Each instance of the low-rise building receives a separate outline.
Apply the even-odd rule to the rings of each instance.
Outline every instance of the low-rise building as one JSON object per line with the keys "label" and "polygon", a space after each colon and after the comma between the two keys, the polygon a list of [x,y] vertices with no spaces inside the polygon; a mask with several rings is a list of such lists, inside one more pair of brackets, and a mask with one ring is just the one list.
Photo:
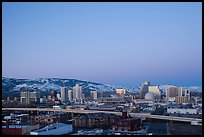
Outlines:
{"label": "low-rise building", "polygon": [[126,90],[122,88],[118,88],[120,89],[116,89],[116,94],[124,94],[122,95],[126,94]]}
{"label": "low-rise building", "polygon": [[56,123],[49,125],[41,129],[40,129],[30,132],[30,135],[61,135],[65,134],[70,133],[73,131],[73,127],[72,124]]}
{"label": "low-rise building", "polygon": [[189,102],[188,101],[188,97],[186,96],[177,96],[176,98],[175,96],[175,101],[177,104],[181,104]]}
{"label": "low-rise building", "polygon": [[131,118],[127,116],[127,112],[122,112],[122,117],[118,119],[116,119],[113,126],[112,125],[112,130],[121,131],[134,131],[142,129],[142,125],[141,120],[140,118]]}
{"label": "low-rise building", "polygon": [[10,120],[7,120],[4,125],[2,122],[2,135],[29,135],[30,133],[30,131],[34,130],[39,129],[39,124],[32,125],[12,124],[11,125]]}
{"label": "low-rise building", "polygon": [[123,98],[125,97],[120,97],[114,98],[116,97],[112,98],[114,97],[101,97],[96,100],[100,103],[104,103],[115,104],[120,103],[118,104],[125,103],[128,101]]}
{"label": "low-rise building", "polygon": [[198,110],[197,109],[187,108],[167,108],[167,113],[172,114],[197,114],[198,112]]}
{"label": "low-rise building", "polygon": [[40,115],[36,116],[31,116],[31,122],[33,123],[37,123],[43,125],[45,125],[55,123],[59,120],[58,119],[56,116],[48,116],[50,117],[43,115],[42,116]]}
{"label": "low-rise building", "polygon": [[112,114],[98,113],[91,113],[87,114],[83,114],[79,115],[76,117],[75,118],[74,125],[75,127],[88,128],[110,128],[111,124],[113,124],[116,116]]}

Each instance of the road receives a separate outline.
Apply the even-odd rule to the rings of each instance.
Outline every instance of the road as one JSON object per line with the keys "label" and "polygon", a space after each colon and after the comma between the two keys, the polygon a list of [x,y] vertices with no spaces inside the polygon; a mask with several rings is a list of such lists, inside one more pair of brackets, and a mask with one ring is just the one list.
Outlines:
{"label": "road", "polygon": [[[58,112],[62,112],[79,113],[86,113],[84,114],[89,113],[109,113],[118,115],[122,115],[122,113],[121,112],[107,111],[88,110],[72,109],[61,109],[45,108],[2,108],[2,110],[15,110],[32,111],[47,111],[52,112],[50,111]],[[158,119],[174,121],[189,122],[195,121],[198,122],[202,122],[202,119],[192,118],[180,117],[170,116],[154,115],[143,113],[128,113],[131,117],[146,118]]]}

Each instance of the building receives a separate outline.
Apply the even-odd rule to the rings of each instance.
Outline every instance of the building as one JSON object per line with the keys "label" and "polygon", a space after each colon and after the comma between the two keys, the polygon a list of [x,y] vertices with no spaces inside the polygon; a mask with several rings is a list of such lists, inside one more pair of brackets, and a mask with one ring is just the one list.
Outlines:
{"label": "building", "polygon": [[145,100],[155,100],[155,94],[151,92],[149,92],[145,94]]}
{"label": "building", "polygon": [[140,99],[144,99],[145,95],[148,91],[148,86],[150,86],[150,82],[145,82],[141,85],[140,92]]}
{"label": "building", "polygon": [[187,108],[188,109],[182,108],[167,108],[167,113],[172,114],[197,114],[198,112],[198,110],[197,109]]}
{"label": "building", "polygon": [[47,103],[48,101],[47,102],[47,97],[46,96],[42,96],[44,97],[40,98],[40,103]]}
{"label": "building", "polygon": [[71,118],[71,114],[69,113],[50,113],[52,114],[41,115],[43,114],[39,115],[34,115],[30,116],[31,123],[34,124],[38,124],[46,126],[45,125],[53,124],[58,122],[69,123],[68,120],[72,119]]}
{"label": "building", "polygon": [[40,101],[40,96],[39,92],[34,91],[36,92],[24,91],[22,93],[21,91],[21,96],[20,101],[21,103],[25,103],[38,102]]}
{"label": "building", "polygon": [[187,89],[185,91],[185,96],[187,99],[187,101],[190,101],[190,91],[191,90]]}
{"label": "building", "polygon": [[57,93],[57,99],[61,100],[61,98],[60,93]]}
{"label": "building", "polygon": [[126,94],[126,90],[124,89],[116,89],[116,94],[122,94],[122,95]]}
{"label": "building", "polygon": [[115,98],[111,97],[101,97],[96,100],[100,103],[116,104],[128,103],[126,102],[128,101],[123,98],[125,97],[113,97]]}
{"label": "building", "polygon": [[41,129],[35,130],[31,132],[30,131],[30,135],[62,135],[67,134],[73,132],[73,128],[72,124],[56,123],[54,124],[52,124],[45,127]]}
{"label": "building", "polygon": [[112,114],[98,113],[90,113],[88,114],[81,114],[76,117],[75,116],[74,125],[75,127],[86,128],[101,128],[106,129],[111,127],[111,126],[114,122],[116,116]]}
{"label": "building", "polygon": [[176,97],[169,97],[168,100],[170,102],[175,102],[176,101]]}
{"label": "building", "polygon": [[175,98],[175,102],[178,104],[188,103],[187,97],[185,96],[178,96],[176,97]]}
{"label": "building", "polygon": [[2,120],[2,135],[29,135],[30,131],[34,130],[39,129],[39,124],[37,124],[31,125],[29,121],[29,115],[27,114],[21,114],[19,115],[13,114],[9,116],[5,116]]}
{"label": "building", "polygon": [[133,100],[138,99],[140,99],[140,95],[139,94],[135,94],[133,97]]}
{"label": "building", "polygon": [[160,94],[159,86],[148,86],[148,92],[150,92],[158,96],[155,97],[157,98],[155,99],[159,99],[161,95]]}
{"label": "building", "polygon": [[79,99],[81,99],[83,97],[82,92],[82,86],[79,86],[79,84],[76,84],[73,88],[73,98],[74,100]]}
{"label": "building", "polygon": [[173,87],[174,86],[170,87],[167,87],[166,94],[166,99],[168,100],[173,97],[182,96],[182,87],[175,87],[177,86]]}
{"label": "building", "polygon": [[39,115],[37,116],[31,116],[31,122],[34,124],[46,125],[55,123],[60,120],[55,116],[49,116],[43,115]]}
{"label": "building", "polygon": [[61,101],[64,103],[68,101],[68,95],[67,88],[65,87],[61,87]]}
{"label": "building", "polygon": [[2,135],[29,135],[30,133],[30,131],[35,130],[39,128],[39,124],[37,125],[15,125],[3,126],[2,124]]}
{"label": "building", "polygon": [[98,91],[90,91],[90,96],[92,100],[97,100],[98,97],[97,92]]}
{"label": "building", "polygon": [[70,90],[68,92],[68,98],[71,102],[73,99],[73,92],[74,91]]}
{"label": "building", "polygon": [[133,102],[133,96],[131,95],[126,95],[123,97],[126,101],[126,103],[129,103]]}
{"label": "building", "polygon": [[127,112],[122,112],[122,117],[118,119],[116,119],[113,126],[112,125],[112,130],[121,131],[133,131],[140,130],[142,129],[142,125],[141,120],[140,118],[131,118],[127,116]]}
{"label": "building", "polygon": [[78,115],[76,118],[75,116],[74,122],[74,126],[77,127],[83,128],[88,127],[88,116],[85,114],[81,114],[82,115]]}
{"label": "building", "polygon": [[79,86],[79,84],[76,84],[73,88],[73,100],[75,103],[79,103],[79,104],[83,103],[83,98],[84,100],[85,96],[82,92],[82,86]]}

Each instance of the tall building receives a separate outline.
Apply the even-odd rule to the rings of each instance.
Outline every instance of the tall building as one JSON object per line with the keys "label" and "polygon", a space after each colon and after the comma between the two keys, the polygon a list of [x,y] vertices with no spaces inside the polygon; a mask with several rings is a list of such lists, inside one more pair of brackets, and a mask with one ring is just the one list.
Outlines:
{"label": "tall building", "polygon": [[24,91],[22,93],[21,91],[21,96],[20,101],[21,103],[25,103],[38,102],[40,101],[40,96],[39,92],[34,91],[36,92]]}
{"label": "tall building", "polygon": [[68,98],[71,102],[73,99],[73,92],[74,91],[70,90],[68,92]]}
{"label": "tall building", "polygon": [[185,91],[185,96],[187,99],[187,101],[190,101],[190,91],[191,90],[187,89]]}
{"label": "tall building", "polygon": [[156,95],[160,96],[160,93],[159,86],[148,86],[148,92],[150,92]]}
{"label": "tall building", "polygon": [[148,86],[150,86],[150,82],[145,82],[141,85],[140,92],[140,99],[144,99],[145,97],[145,95],[148,91]]}
{"label": "tall building", "polygon": [[92,100],[97,100],[98,96],[97,95],[97,91],[90,91],[90,96]]}
{"label": "tall building", "polygon": [[67,102],[68,100],[68,96],[67,87],[61,87],[61,101],[63,102]]}
{"label": "tall building", "polygon": [[182,96],[182,89],[183,91],[182,87],[178,87],[178,96]]}
{"label": "tall building", "polygon": [[182,96],[182,87],[179,87],[173,86],[171,87],[167,87],[166,94],[166,99],[168,100],[173,97]]}
{"label": "tall building", "polygon": [[126,94],[126,90],[124,89],[116,89],[116,94],[124,94],[122,95]]}
{"label": "tall building", "polygon": [[82,86],[79,86],[79,84],[76,84],[73,88],[73,98],[74,100],[79,99],[81,99],[83,95],[82,94]]}

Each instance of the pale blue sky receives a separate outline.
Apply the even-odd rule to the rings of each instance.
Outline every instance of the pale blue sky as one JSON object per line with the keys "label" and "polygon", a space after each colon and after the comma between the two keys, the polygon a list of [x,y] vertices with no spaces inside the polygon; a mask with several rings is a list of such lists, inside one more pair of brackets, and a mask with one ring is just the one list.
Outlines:
{"label": "pale blue sky", "polygon": [[201,86],[202,79],[202,2],[192,3],[193,2],[182,3],[167,3],[149,2],[141,3],[137,2],[133,3],[97,3],[93,3],[89,2],[85,3],[30,3],[4,3],[2,5],[2,45],[2,76],[6,77],[25,78],[55,77],[70,78],[126,86],[137,86],[145,81],[149,81],[153,84],[171,84],[185,86]]}

